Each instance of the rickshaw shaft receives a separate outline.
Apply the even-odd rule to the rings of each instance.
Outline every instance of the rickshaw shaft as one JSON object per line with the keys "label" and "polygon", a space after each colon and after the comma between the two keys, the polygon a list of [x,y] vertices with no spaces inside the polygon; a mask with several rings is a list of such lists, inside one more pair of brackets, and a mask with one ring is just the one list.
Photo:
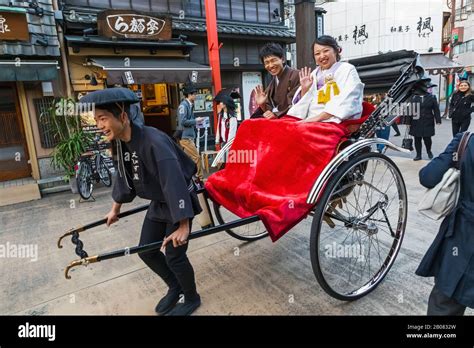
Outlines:
{"label": "rickshaw shaft", "polygon": [[[245,218],[241,219],[231,222],[216,226],[215,226],[191,233],[188,238],[188,240],[213,234],[245,225],[251,223],[261,220],[258,216],[252,216]],[[114,251],[107,253],[101,254],[97,256],[97,261],[100,261],[123,256],[132,254],[145,252],[157,249],[161,247],[163,241],[161,241],[143,245],[141,245]]]}

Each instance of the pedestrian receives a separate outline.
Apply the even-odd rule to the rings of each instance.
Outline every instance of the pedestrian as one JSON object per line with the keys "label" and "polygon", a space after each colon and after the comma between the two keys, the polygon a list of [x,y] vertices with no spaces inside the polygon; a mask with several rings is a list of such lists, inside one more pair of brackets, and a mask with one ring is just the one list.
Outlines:
{"label": "pedestrian", "polygon": [[438,103],[436,97],[431,92],[431,88],[427,92],[415,95],[411,99],[411,105],[419,105],[419,107],[413,110],[419,110],[419,115],[413,115],[410,127],[409,134],[413,136],[415,145],[416,155],[413,161],[418,161],[422,159],[422,141],[424,142],[429,160],[433,158],[432,147],[432,138],[435,134],[435,123],[440,126],[441,122],[441,117]]}
{"label": "pedestrian", "polygon": [[263,86],[258,86],[253,90],[256,102],[259,106],[251,116],[253,118],[260,117],[264,117],[268,119],[277,118],[286,115],[292,104],[292,99],[296,91],[300,85],[299,71],[290,67],[286,64],[285,52],[279,44],[273,43],[267,43],[260,51],[259,55],[264,67],[272,77],[272,81],[264,91]]}
{"label": "pedestrian", "polygon": [[[161,277],[168,286],[168,292],[158,303],[155,309],[156,314],[189,315],[202,303],[196,289],[194,270],[186,254],[188,246],[187,241],[190,231],[193,217],[202,211],[199,205],[192,179],[196,171],[196,165],[169,136],[155,128],[136,124],[131,120],[130,105],[138,101],[134,93],[127,88],[111,88],[90,93],[82,98],[80,102],[95,105],[94,117],[98,127],[105,135],[108,141],[116,140],[118,159],[118,176],[114,185],[112,194],[113,202],[111,210],[106,216],[108,226],[116,222],[122,205],[130,202],[137,196],[151,201],[141,229],[140,245],[163,241],[162,248],[167,253],[157,250],[139,253],[139,256],[151,270]],[[182,294],[185,302],[177,304]]]}
{"label": "pedestrian", "polygon": [[472,92],[470,83],[466,80],[461,80],[458,87],[457,91],[454,92],[451,98],[449,106],[450,111],[449,115],[452,121],[452,129],[453,137],[458,133],[468,130],[471,120],[471,115],[474,110],[474,93]]}
{"label": "pedestrian", "polygon": [[203,177],[201,158],[195,144],[196,138],[196,133],[195,129],[196,123],[202,121],[202,118],[196,118],[193,112],[193,107],[196,96],[197,90],[192,84],[188,83],[183,87],[183,93],[185,97],[178,107],[178,130],[180,130],[180,136],[179,143],[184,151],[193,161],[197,167],[197,176],[201,182]]}
{"label": "pedestrian", "polygon": [[218,125],[216,135],[216,144],[219,144],[222,148],[226,143],[234,138],[236,134],[237,130],[238,123],[236,115],[236,105],[234,101],[229,95],[223,95],[215,98],[216,102],[218,102],[217,107],[218,121]]}
{"label": "pedestrian", "polygon": [[[434,286],[429,296],[427,315],[463,315],[467,306],[474,309],[474,235],[472,227],[474,223],[474,184],[471,180],[474,176],[474,138],[472,136],[460,161],[460,196],[455,210],[446,216],[440,226],[438,234],[422,260],[416,272],[417,275],[425,277],[434,277]],[[463,133],[459,133],[441,154],[428,163],[419,173],[420,183],[427,188],[433,188],[442,180],[443,176],[449,168],[454,166],[454,160],[457,156],[458,147],[461,141]]]}
{"label": "pedestrian", "polygon": [[393,122],[395,123],[391,123],[393,124],[391,125],[395,132],[394,136],[396,137],[401,135],[397,122]]}

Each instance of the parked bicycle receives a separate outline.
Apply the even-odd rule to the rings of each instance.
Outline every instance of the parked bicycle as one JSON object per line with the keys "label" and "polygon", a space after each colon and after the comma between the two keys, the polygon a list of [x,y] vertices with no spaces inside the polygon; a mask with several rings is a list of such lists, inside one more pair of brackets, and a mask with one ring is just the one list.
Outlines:
{"label": "parked bicycle", "polygon": [[106,156],[101,152],[100,143],[99,145],[100,136],[96,135],[94,139],[93,148],[92,150],[83,154],[80,158],[76,166],[76,180],[78,191],[81,197],[86,200],[92,196],[94,186],[94,182],[97,183],[102,182],[105,186],[110,187],[112,183],[112,177],[106,163]]}

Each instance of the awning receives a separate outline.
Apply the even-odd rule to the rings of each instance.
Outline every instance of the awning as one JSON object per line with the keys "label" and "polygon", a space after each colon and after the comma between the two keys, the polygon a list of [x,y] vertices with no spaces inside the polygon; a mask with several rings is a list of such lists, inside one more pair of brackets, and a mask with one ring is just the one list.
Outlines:
{"label": "awning", "polygon": [[428,74],[433,75],[445,75],[457,73],[461,73],[465,67],[457,63],[448,58],[442,53],[424,53],[420,55],[420,62],[423,67]]}
{"label": "awning", "polygon": [[0,81],[49,81],[56,80],[58,76],[58,61],[25,61],[21,60],[15,61],[9,60],[11,61],[0,61]]}
{"label": "awning", "polygon": [[211,81],[211,69],[210,67],[191,62],[181,58],[170,59],[154,58],[140,58],[130,57],[125,62],[124,58],[108,57],[100,58],[90,58],[91,64],[101,68],[107,72],[107,80],[108,84],[120,84],[165,83],[184,83],[189,80],[195,83],[207,83]]}
{"label": "awning", "polygon": [[386,93],[395,82],[407,66],[412,63],[416,56],[414,51],[401,50],[393,52],[349,60],[349,62],[355,66],[362,81],[365,85],[364,90],[364,94],[382,93]]}

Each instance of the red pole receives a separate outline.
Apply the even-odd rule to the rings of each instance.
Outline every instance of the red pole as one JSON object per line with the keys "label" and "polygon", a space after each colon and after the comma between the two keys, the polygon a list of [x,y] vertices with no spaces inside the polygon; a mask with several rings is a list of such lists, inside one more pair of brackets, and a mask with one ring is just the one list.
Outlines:
{"label": "red pole", "polygon": [[[207,33],[208,43],[208,47],[209,63],[212,70],[212,78],[214,93],[215,96],[222,88],[221,81],[220,67],[219,46],[217,29],[216,0],[205,0],[206,18]],[[217,113],[214,109],[214,132],[217,128]]]}

